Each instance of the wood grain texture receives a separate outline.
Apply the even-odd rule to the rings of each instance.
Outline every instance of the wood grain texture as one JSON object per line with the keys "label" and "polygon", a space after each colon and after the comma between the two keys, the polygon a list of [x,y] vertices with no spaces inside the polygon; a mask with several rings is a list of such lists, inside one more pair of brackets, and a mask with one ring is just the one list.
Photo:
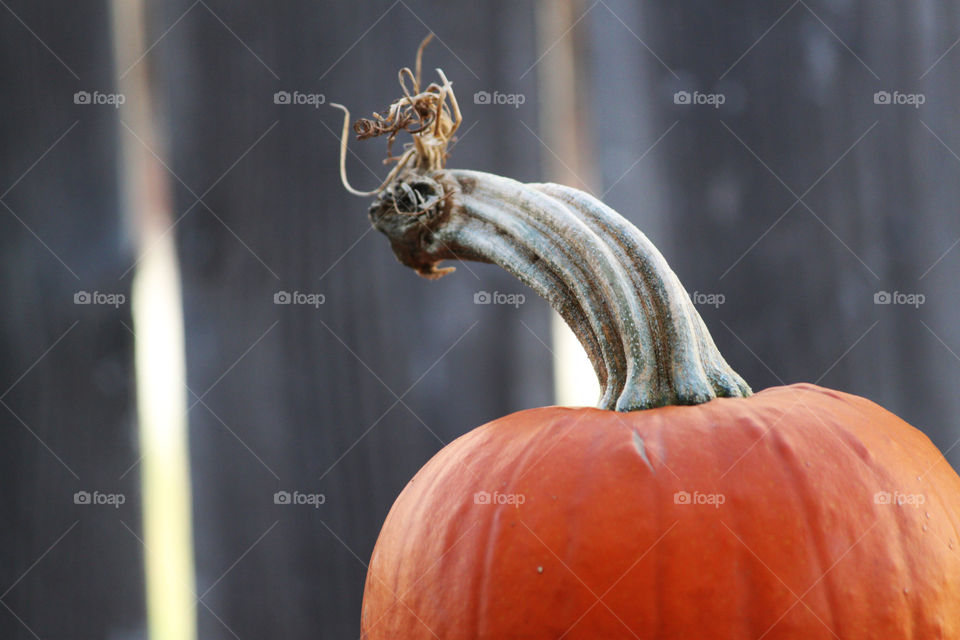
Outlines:
{"label": "wood grain texture", "polygon": [[[699,307],[722,353],[756,390],[783,383],[808,381],[868,397],[925,431],[956,466],[960,465],[957,381],[960,374],[960,327],[957,323],[960,218],[955,213],[960,194],[956,105],[960,74],[956,48],[935,64],[957,38],[960,14],[950,3],[934,2],[911,6],[776,2],[759,7],[750,3],[635,3],[613,0],[592,10],[579,25],[592,44],[588,91],[594,97],[592,122],[606,201],[645,232],[662,251],[690,293],[724,295],[724,305]],[[920,108],[874,104],[875,91],[924,92],[927,102]],[[925,294],[922,307],[874,304],[874,295],[881,291]],[[674,104],[676,91],[725,94],[722,107]]]}
{"label": "wood grain texture", "polygon": [[[507,3],[450,9],[440,2],[368,3],[362,11],[349,4],[286,2],[267,8],[252,2],[211,2],[194,7],[150,55],[162,96],[172,170],[199,196],[230,169],[177,226],[184,284],[189,386],[205,399],[190,412],[199,593],[214,613],[199,607],[200,638],[254,637],[347,637],[358,632],[365,566],[386,512],[404,485],[442,444],[482,423],[515,410],[549,403],[551,375],[549,345],[547,305],[493,266],[468,264],[440,282],[425,282],[396,262],[385,239],[371,229],[365,212],[372,200],[348,196],[339,183],[337,159],[341,114],[328,106],[275,105],[274,92],[322,93],[327,101],[346,103],[358,117],[383,108],[397,95],[396,70],[409,63],[429,24],[439,37],[425,53],[425,75],[439,65],[453,77],[468,122],[453,153],[454,166],[484,167],[529,179],[537,178],[535,141],[519,121],[537,128],[532,109],[473,104],[474,91],[530,92],[532,77],[518,82],[524,61],[533,60],[531,8]],[[382,140],[350,146],[374,174],[352,155],[347,164],[354,184],[369,189],[385,174]],[[521,308],[474,305],[475,292],[525,292],[528,301]],[[275,491],[323,493],[327,502],[319,509],[273,504]],[[178,1],[154,10],[152,30],[156,38],[192,4]],[[322,293],[326,299],[321,307],[272,304],[275,291]],[[187,210],[196,198],[173,178],[175,217]],[[384,17],[353,47],[356,40],[385,12]]]}
{"label": "wood grain texture", "polygon": [[[118,114],[112,106],[74,103],[74,92],[112,92],[112,59],[107,2],[63,4],[12,2],[0,12],[0,67],[4,85],[0,137],[0,243],[0,287],[4,305],[0,317],[0,420],[3,441],[0,488],[0,637],[12,639],[83,637],[104,639],[144,637],[143,549],[135,536],[140,520],[132,357],[129,281],[119,277],[134,262],[118,197]],[[120,507],[74,504],[74,492],[122,494],[126,500]],[[125,295],[120,307],[74,304],[74,294],[81,292]]]}

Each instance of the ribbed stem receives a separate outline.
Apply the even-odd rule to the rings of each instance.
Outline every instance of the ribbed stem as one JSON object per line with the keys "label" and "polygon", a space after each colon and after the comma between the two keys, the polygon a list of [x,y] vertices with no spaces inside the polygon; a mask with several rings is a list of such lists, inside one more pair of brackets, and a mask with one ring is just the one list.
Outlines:
{"label": "ribbed stem", "polygon": [[437,277],[447,272],[435,266],[444,259],[474,260],[499,264],[546,299],[562,316],[585,347],[603,388],[600,408],[628,411],[672,404],[700,404],[718,396],[749,396],[750,388],[723,360],[688,296],[660,253],[639,230],[606,205],[579,190],[552,184],[527,185],[495,175],[475,171],[441,170],[424,174],[410,171],[393,182],[369,210],[374,226],[388,236],[398,259],[427,277]]}

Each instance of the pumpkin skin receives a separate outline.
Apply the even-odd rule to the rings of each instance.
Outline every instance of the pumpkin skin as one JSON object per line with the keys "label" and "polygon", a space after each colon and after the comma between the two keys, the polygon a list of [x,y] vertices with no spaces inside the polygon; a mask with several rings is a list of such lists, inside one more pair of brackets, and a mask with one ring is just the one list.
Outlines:
{"label": "pumpkin skin", "polygon": [[[867,399],[807,384],[771,388],[747,398],[721,398],[696,406],[674,406],[624,413],[588,408],[549,407],[518,412],[481,426],[446,446],[412,479],[390,510],[371,558],[364,595],[361,630],[367,640],[510,638],[777,639],[959,639],[960,627],[960,479],[927,436]],[[500,504],[476,504],[476,492],[500,495]]]}

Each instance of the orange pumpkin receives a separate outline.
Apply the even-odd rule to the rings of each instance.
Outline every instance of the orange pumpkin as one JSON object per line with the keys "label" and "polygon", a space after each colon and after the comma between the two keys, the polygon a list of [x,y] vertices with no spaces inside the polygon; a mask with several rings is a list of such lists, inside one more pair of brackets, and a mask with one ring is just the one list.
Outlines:
{"label": "orange pumpkin", "polygon": [[590,195],[558,184],[523,184],[491,174],[443,168],[446,147],[461,119],[448,81],[421,89],[419,78],[407,69],[400,74],[414,86],[383,115],[354,127],[361,137],[410,131],[414,136],[369,212],[374,226],[387,235],[399,260],[429,278],[450,272],[436,266],[445,259],[478,260],[500,264],[550,302],[578,335],[604,388],[598,409],[550,407],[519,412],[475,429],[444,448],[409,482],[389,513],[369,563],[360,628],[368,640],[550,638],[725,639],[960,639],[960,478],[923,434],[869,400],[805,384],[768,389],[755,395],[722,358],[685,290],[654,246],[634,226]]}
{"label": "orange pumpkin", "polygon": [[370,562],[363,601],[362,632],[367,639],[639,638],[716,640],[960,638],[960,479],[924,435],[869,400],[807,384],[768,389],[748,398],[723,398],[693,407],[667,407],[627,413],[553,407],[521,411],[473,430],[445,447],[408,484],[389,513]]}

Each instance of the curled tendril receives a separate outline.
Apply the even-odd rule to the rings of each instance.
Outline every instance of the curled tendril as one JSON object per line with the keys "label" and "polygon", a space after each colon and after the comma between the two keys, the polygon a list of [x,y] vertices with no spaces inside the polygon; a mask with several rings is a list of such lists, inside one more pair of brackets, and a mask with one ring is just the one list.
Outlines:
{"label": "curled tendril", "polygon": [[[411,164],[418,170],[429,171],[443,168],[447,159],[447,148],[462,121],[461,113],[452,89],[452,85],[441,70],[436,70],[442,82],[432,83],[421,91],[422,51],[434,36],[431,32],[420,44],[417,53],[414,72],[407,66],[398,72],[398,80],[404,95],[392,103],[383,115],[375,112],[371,118],[359,118],[352,126],[359,141],[382,136],[387,136],[387,157],[383,162],[396,164],[379,187],[371,191],[360,191],[350,186],[346,176],[345,164],[350,118],[349,110],[340,104],[330,103],[341,110],[345,113],[341,137],[340,160],[341,179],[345,188],[354,195],[367,196],[377,194],[387,187],[403,168]],[[392,146],[397,136],[404,131],[412,135],[412,142],[405,144],[403,153],[397,157],[392,154]],[[412,85],[412,91],[407,87],[408,80]]]}

